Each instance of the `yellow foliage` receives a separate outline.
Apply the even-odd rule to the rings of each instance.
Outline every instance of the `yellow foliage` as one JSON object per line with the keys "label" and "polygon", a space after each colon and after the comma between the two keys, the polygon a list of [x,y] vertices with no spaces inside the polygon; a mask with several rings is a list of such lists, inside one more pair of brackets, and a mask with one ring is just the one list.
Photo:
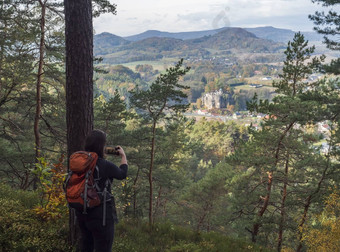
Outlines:
{"label": "yellow foliage", "polygon": [[340,190],[334,187],[333,193],[326,199],[325,203],[325,207],[322,213],[316,216],[312,216],[313,224],[308,225],[304,228],[303,233],[303,239],[308,248],[308,251],[323,252],[340,252]]}
{"label": "yellow foliage", "polygon": [[63,157],[61,157],[58,164],[53,164],[53,168],[51,170],[51,179],[48,183],[44,182],[42,183],[43,199],[43,204],[38,206],[33,209],[34,212],[44,220],[48,220],[60,218],[63,216],[65,211],[67,211],[66,201],[63,189],[64,175],[66,169],[63,164]]}
{"label": "yellow foliage", "polygon": [[291,248],[283,247],[281,250],[281,252],[294,252],[296,251]]}

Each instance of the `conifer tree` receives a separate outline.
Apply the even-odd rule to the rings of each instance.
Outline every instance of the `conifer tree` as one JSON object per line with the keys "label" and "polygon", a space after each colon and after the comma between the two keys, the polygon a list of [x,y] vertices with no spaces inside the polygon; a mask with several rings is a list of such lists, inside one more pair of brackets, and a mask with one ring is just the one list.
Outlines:
{"label": "conifer tree", "polygon": [[[80,1],[74,0],[64,0],[65,18],[66,70],[66,108],[67,136],[68,156],[70,156],[73,152],[84,149],[86,136],[90,133],[93,128],[93,62],[93,26],[92,22],[93,12],[93,4],[99,5],[99,12],[94,13],[98,15],[109,8],[109,12],[115,12],[115,5],[111,5],[108,0],[97,0],[92,2],[91,0]],[[74,222],[74,213],[70,213],[70,232],[72,245],[79,239]]]}
{"label": "conifer tree", "polygon": [[[281,80],[272,84],[277,87],[276,91],[279,95],[274,98],[272,104],[267,100],[259,102],[256,96],[254,101],[249,103],[249,110],[268,114],[261,125],[262,129],[250,131],[251,140],[238,150],[234,156],[236,163],[245,167],[246,171],[239,181],[251,179],[247,185],[240,183],[237,188],[246,195],[245,202],[245,207],[240,204],[237,211],[239,215],[253,221],[252,228],[246,227],[251,234],[253,243],[257,241],[258,237],[265,238],[260,232],[277,232],[277,248],[279,252],[282,248],[284,232],[287,228],[286,224],[291,215],[288,211],[288,203],[292,208],[292,195],[297,194],[299,190],[290,187],[294,180],[297,185],[304,184],[305,169],[314,169],[316,161],[313,145],[315,138],[304,133],[303,127],[316,119],[313,110],[316,104],[311,101],[301,100],[300,96],[315,85],[304,81],[307,76],[320,65],[324,57],[318,58],[314,57],[308,62],[315,47],[309,47],[302,34],[296,33],[293,41],[288,43],[287,50],[285,51],[286,59],[284,63],[283,74],[280,75]],[[305,165],[304,160],[310,160],[311,164]],[[271,215],[271,212],[280,213],[279,215]],[[267,221],[275,222],[274,226]],[[301,169],[302,164],[307,166]]]}
{"label": "conifer tree", "polygon": [[172,116],[173,118],[179,112],[183,112],[188,108],[188,104],[184,100],[187,96],[183,93],[183,89],[189,88],[179,83],[179,79],[189,71],[188,67],[182,69],[183,59],[181,59],[175,66],[167,69],[165,74],[161,74],[151,85],[149,89],[143,90],[137,89],[131,92],[131,102],[142,114],[148,124],[150,124],[150,162],[148,174],[149,184],[149,224],[153,225],[153,174],[155,157],[157,130],[159,123],[165,121],[166,117]]}
{"label": "conifer tree", "polygon": [[[339,39],[340,31],[340,14],[333,9],[330,9],[327,14],[323,11],[321,12],[317,11],[314,15],[309,15],[309,18],[313,21],[315,25],[314,30],[319,33],[324,35],[324,42],[330,50],[335,50],[340,51],[340,43]],[[340,74],[340,59],[334,59],[329,65],[324,65],[324,71],[336,74]],[[312,2],[319,4],[325,7],[337,7],[340,5],[340,1],[336,0],[312,0]]]}
{"label": "conifer tree", "polygon": [[27,189],[31,186],[32,182],[30,171],[34,166],[33,144],[34,140],[27,131],[28,129],[32,130],[33,125],[24,118],[31,116],[28,109],[33,106],[31,98],[35,95],[32,92],[32,83],[34,83],[34,77],[32,74],[34,70],[35,56],[32,46],[36,35],[34,27],[30,22],[34,16],[30,5],[20,5],[22,2],[14,1],[1,1],[0,6],[0,106],[0,123],[2,128],[1,139],[2,152],[1,164],[2,168],[0,172],[4,173],[7,181],[23,189]]}

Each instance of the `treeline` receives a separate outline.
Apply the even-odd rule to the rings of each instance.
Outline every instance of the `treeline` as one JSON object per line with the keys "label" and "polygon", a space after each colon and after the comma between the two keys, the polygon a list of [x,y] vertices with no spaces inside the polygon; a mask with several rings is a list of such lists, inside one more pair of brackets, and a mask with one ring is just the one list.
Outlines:
{"label": "treeline", "polygon": [[[186,64],[191,67],[191,71],[183,77],[183,83],[191,88],[183,91],[187,94],[187,101],[190,103],[200,103],[203,94],[215,91],[220,89],[231,94],[233,98],[234,110],[237,111],[247,109],[246,103],[252,99],[256,92],[260,98],[271,100],[276,94],[272,87],[265,87],[258,89],[249,89],[247,81],[243,78],[237,78],[238,74],[246,74],[246,71],[253,75],[254,71],[261,70],[265,73],[269,71],[273,71],[277,72],[277,69],[271,69],[267,66],[255,67],[255,65],[237,66],[232,68],[233,72],[227,68],[222,72],[218,72],[213,66],[204,68],[198,65],[192,64]],[[159,71],[154,69],[152,65],[148,64],[138,64],[133,71],[129,68],[122,65],[108,66],[102,66],[101,68],[104,72],[95,73],[96,85],[96,95],[102,94],[107,98],[117,90],[129,105],[129,90],[131,90],[136,86],[146,88],[158,75]],[[245,88],[241,88],[244,84]]]}
{"label": "treeline", "polygon": [[[261,53],[259,62],[267,61],[274,58],[272,54],[276,54],[284,49],[284,44],[275,42],[257,37],[253,34],[241,28],[234,28],[230,27],[222,30],[216,34],[194,39],[185,40],[165,37],[153,37],[133,42],[130,42],[114,35],[104,34],[97,35],[95,38],[95,54],[103,57],[105,63],[119,64],[136,61],[134,55],[138,55],[138,58],[150,59],[161,58],[172,58],[176,57],[181,58],[193,57],[212,58],[217,55],[222,56],[230,53],[232,49],[235,54],[252,53]],[[255,61],[255,56],[251,58]]]}
{"label": "treeline", "polygon": [[[114,184],[113,193],[121,219],[149,222],[151,228],[155,223],[166,221],[191,228],[199,233],[216,231],[234,238],[245,238],[268,249],[301,251],[307,249],[336,251],[339,247],[339,121],[339,78],[333,76],[311,83],[302,82],[306,76],[322,66],[323,58],[312,58],[314,48],[309,46],[299,32],[288,45],[283,70],[279,81],[272,83],[278,94],[272,101],[255,96],[247,105],[252,114],[262,113],[267,115],[258,129],[252,127],[246,128],[233,122],[226,123],[204,119],[196,122],[183,117],[183,113],[188,107],[186,100],[191,93],[186,77],[192,75],[190,67],[184,66],[183,59],[149,82],[145,74],[150,68],[138,67],[139,74],[121,66],[105,69],[110,72],[95,76],[99,87],[94,100],[94,127],[108,132],[108,145],[123,145],[129,160],[129,174],[126,182]],[[19,9],[12,1],[1,4],[0,48],[0,78],[1,84],[0,117],[1,126],[0,145],[1,183],[8,185],[1,188],[0,242],[3,251],[28,250],[64,251],[70,249],[66,241],[67,208],[63,197],[62,184],[67,162],[65,157],[67,152],[66,138],[64,61],[62,32],[57,29],[62,27],[62,17],[60,25],[50,22],[59,20],[59,5],[46,5],[46,12],[41,12],[44,7],[40,1],[33,5],[22,5]],[[216,75],[200,75],[199,83],[204,88],[214,81],[217,87],[224,86],[224,81],[216,81]],[[44,33],[40,23],[42,13],[52,16],[46,24],[52,26]],[[216,250],[213,244],[202,243],[201,246]],[[328,130],[320,132],[319,125],[327,125]],[[112,90],[103,92],[108,82]],[[196,245],[190,244],[193,250],[197,249]],[[177,251],[188,246],[184,244]],[[41,198],[36,199],[37,191]],[[22,239],[18,234],[25,234]]]}

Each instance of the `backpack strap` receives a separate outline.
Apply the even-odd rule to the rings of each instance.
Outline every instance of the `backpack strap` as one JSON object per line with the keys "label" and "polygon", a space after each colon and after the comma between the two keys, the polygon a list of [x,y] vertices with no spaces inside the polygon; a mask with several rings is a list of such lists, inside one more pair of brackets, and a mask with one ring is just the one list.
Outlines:
{"label": "backpack strap", "polygon": [[84,197],[83,201],[84,199],[83,210],[83,214],[87,214],[87,211],[86,211],[88,203],[87,200],[88,185],[89,177],[91,174],[91,170],[90,170],[86,173],[85,184]]}
{"label": "backpack strap", "polygon": [[[99,182],[101,178],[100,179],[99,172],[99,168],[96,164],[95,170],[94,173],[95,171],[94,178],[94,185],[98,193],[100,193],[102,191],[99,186]],[[98,176],[95,176],[96,175]]]}
{"label": "backpack strap", "polygon": [[[95,172],[97,176],[94,176],[94,184],[98,193],[101,194],[102,194],[103,204],[103,221],[102,223],[104,227],[106,224],[106,203],[111,200],[111,194],[108,189],[109,187],[110,189],[111,182],[109,178],[106,179],[103,189],[99,187],[99,180],[101,179],[100,174],[99,168],[96,164],[95,171]],[[107,194],[109,194],[109,199],[107,198]]]}
{"label": "backpack strap", "polygon": [[110,179],[107,179],[105,182],[105,184],[103,192],[103,226],[107,225],[106,224],[106,202],[111,200],[111,198],[110,196],[110,198],[108,201],[107,198],[107,192],[111,197],[110,192],[108,192],[109,185],[111,185],[111,183]]}
{"label": "backpack strap", "polygon": [[69,173],[67,175],[63,184],[63,189],[66,194],[66,190],[71,177],[73,173],[73,171],[69,171]]}

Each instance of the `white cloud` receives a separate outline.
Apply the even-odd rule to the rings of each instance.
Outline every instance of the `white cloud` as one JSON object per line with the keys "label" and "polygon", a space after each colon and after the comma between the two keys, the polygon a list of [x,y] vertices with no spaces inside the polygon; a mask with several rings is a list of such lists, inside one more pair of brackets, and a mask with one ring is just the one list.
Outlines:
{"label": "white cloud", "polygon": [[152,29],[173,32],[201,30],[213,29],[225,26],[251,27],[258,26],[272,26],[297,30],[312,30],[313,24],[308,18],[308,14],[313,14],[316,10],[321,8],[321,6],[313,3],[309,0],[240,0],[236,1],[228,0],[214,0],[210,1],[206,0],[148,0],[144,1],[132,0],[116,0],[111,2],[117,3],[117,15],[106,14],[94,20],[94,27],[96,32],[100,33],[105,31],[113,33],[120,36],[127,36],[143,32]]}

